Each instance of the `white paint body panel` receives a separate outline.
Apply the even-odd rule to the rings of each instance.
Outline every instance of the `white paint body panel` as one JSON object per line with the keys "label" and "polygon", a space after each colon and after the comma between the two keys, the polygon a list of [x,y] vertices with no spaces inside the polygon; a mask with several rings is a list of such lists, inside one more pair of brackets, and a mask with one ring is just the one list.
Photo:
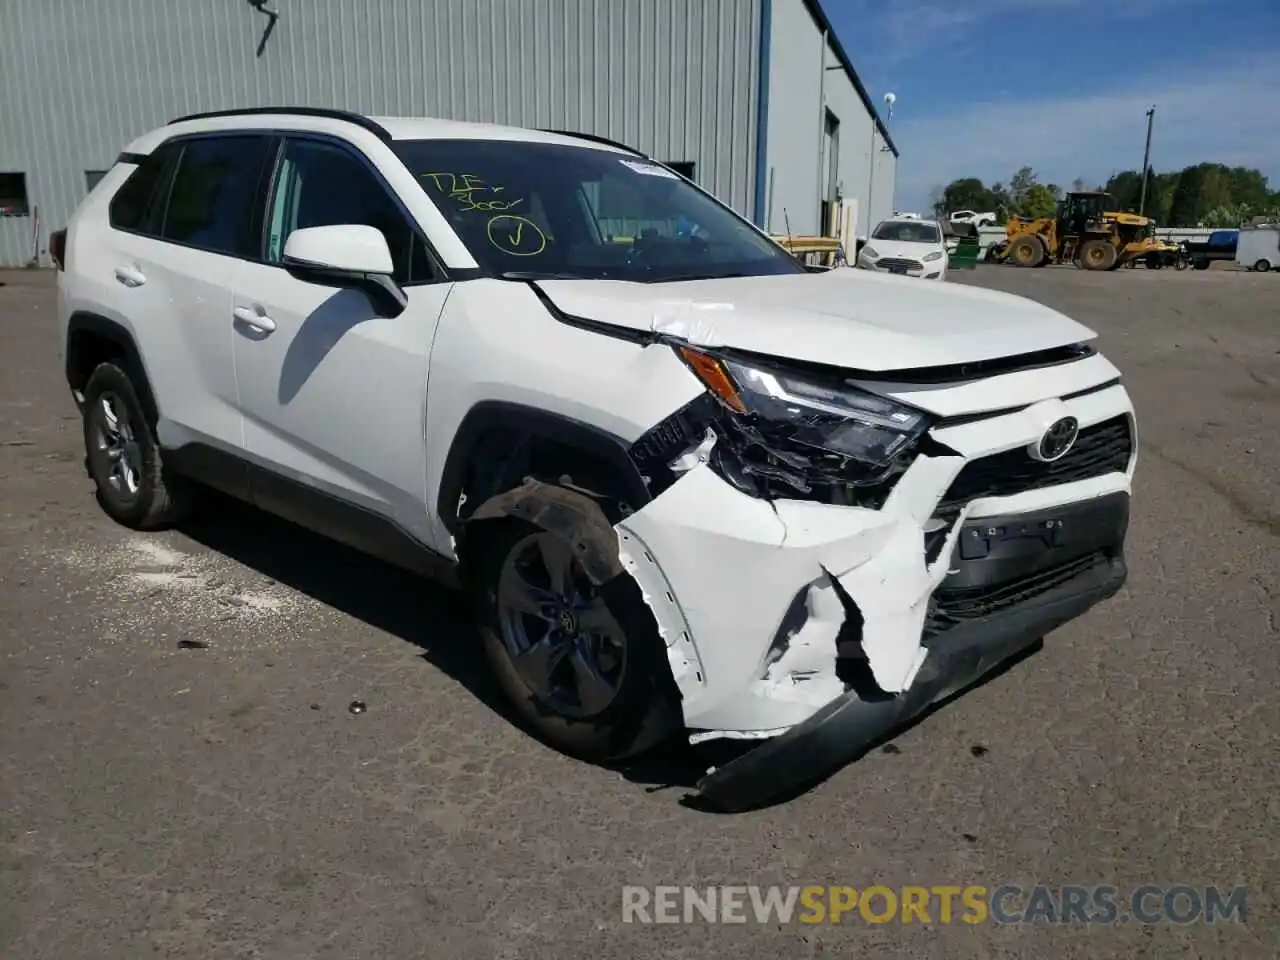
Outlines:
{"label": "white paint body panel", "polygon": [[389,518],[430,545],[434,541],[424,500],[427,450],[424,444],[429,355],[438,319],[453,286],[448,283],[407,288],[408,308],[396,318],[376,317],[364,293],[356,290],[338,290],[297,280],[281,267],[244,262],[235,276],[234,306],[270,317],[277,329],[265,336],[234,320],[229,308],[223,322],[235,331],[235,364],[245,436],[244,450],[255,463]]}
{"label": "white paint body panel", "polygon": [[394,272],[394,263],[384,235],[376,228],[360,224],[351,224],[294,229],[288,236],[283,253],[285,258],[296,263],[326,266],[348,271],[391,276]]}
{"label": "white paint body panel", "polygon": [[980,288],[916,283],[906,278],[845,269],[812,274],[648,284],[613,281],[551,280],[539,284],[565,313],[640,330],[667,333],[705,346],[731,346],[751,352],[856,369],[875,371],[950,365],[1014,356],[1088,340],[1096,334],[1058,312],[1027,299]]}
{"label": "white paint body panel", "polygon": [[[232,358],[232,340],[229,323],[231,282],[239,260],[111,229],[106,218],[110,199],[133,167],[114,167],[81,206],[69,235],[67,258],[73,272],[58,274],[64,338],[67,316],[84,310],[121,324],[139,343],[146,371],[156,397],[163,397],[162,443],[178,435],[200,439],[221,446],[240,447],[243,442]],[[140,285],[126,285],[117,275],[118,270],[129,271],[144,280]]]}

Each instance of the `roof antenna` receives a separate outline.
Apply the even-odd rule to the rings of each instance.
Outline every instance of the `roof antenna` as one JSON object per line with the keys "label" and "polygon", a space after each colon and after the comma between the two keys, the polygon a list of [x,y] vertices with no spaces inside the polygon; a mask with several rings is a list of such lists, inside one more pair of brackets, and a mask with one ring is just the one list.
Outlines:
{"label": "roof antenna", "polygon": [[794,248],[794,241],[791,233],[791,229],[789,223],[789,218],[787,209],[784,205],[783,211],[784,217],[784,225],[786,229],[788,241],[788,252],[794,257],[796,256]]}
{"label": "roof antenna", "polygon": [[268,16],[268,23],[261,37],[256,53],[257,58],[263,57],[266,46],[280,16],[278,12],[266,7],[267,0],[247,0],[248,4],[256,10]]}

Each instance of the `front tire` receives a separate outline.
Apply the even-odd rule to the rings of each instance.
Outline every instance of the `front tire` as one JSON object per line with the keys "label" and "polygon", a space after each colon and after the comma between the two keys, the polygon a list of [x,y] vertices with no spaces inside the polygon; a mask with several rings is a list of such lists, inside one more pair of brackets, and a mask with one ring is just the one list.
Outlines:
{"label": "front tire", "polygon": [[1038,237],[1030,236],[1016,239],[1010,246],[1008,256],[1017,266],[1034,268],[1041,265],[1046,260],[1046,253],[1044,245]]}
{"label": "front tire", "polygon": [[1113,269],[1116,265],[1118,257],[1118,252],[1113,244],[1105,240],[1096,239],[1085,242],[1080,249],[1079,261],[1085,270],[1105,271]]}
{"label": "front tire", "polygon": [[1270,272],[1272,265],[1267,259],[1259,259],[1253,266],[1253,270],[1257,272]]}
{"label": "front tire", "polygon": [[674,734],[682,725],[661,637],[635,583],[625,573],[598,587],[590,583],[567,538],[514,518],[490,524],[470,546],[467,569],[485,652],[501,690],[521,721],[547,743],[565,754],[596,763],[615,762],[643,752]]}
{"label": "front tire", "polygon": [[160,450],[132,380],[120,366],[110,362],[96,366],[84,389],[83,425],[87,468],[97,488],[97,498],[104,512],[117,522],[132,529],[147,530],[167,527],[188,514],[191,497],[189,485],[165,469]]}

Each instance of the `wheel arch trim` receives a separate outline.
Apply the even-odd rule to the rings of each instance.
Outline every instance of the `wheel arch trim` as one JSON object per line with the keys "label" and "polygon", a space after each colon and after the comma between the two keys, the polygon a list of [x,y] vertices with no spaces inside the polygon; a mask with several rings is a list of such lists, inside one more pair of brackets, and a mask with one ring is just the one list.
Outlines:
{"label": "wheel arch trim", "polygon": [[156,427],[159,411],[152,389],[146,363],[131,331],[119,322],[88,311],[75,311],[68,320],[64,372],[69,386],[76,392],[82,389],[92,371],[85,371],[81,382],[84,342],[83,335],[111,342],[120,349],[121,357],[126,366],[125,372],[135,379],[134,387],[152,429]]}
{"label": "wheel arch trim", "polygon": [[[603,464],[616,474],[632,507],[637,509],[652,498],[637,466],[630,456],[628,443],[609,431],[564,415],[507,401],[488,400],[477,403],[467,412],[455,434],[442,468],[436,506],[441,521],[451,534],[457,535],[466,519],[459,502],[466,489],[475,456],[487,437],[499,432],[516,435],[517,442],[544,441],[581,452],[586,458]],[[515,478],[516,485],[524,478]]]}

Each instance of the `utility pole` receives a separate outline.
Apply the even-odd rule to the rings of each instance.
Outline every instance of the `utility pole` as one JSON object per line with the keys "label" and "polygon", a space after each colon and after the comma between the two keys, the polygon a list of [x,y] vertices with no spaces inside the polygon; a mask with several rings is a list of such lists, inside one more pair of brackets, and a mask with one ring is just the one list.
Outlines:
{"label": "utility pole", "polygon": [[1139,215],[1145,215],[1145,203],[1147,192],[1149,163],[1152,133],[1155,109],[1155,104],[1146,113],[1147,125],[1146,141],[1142,171],[1139,211]]}

